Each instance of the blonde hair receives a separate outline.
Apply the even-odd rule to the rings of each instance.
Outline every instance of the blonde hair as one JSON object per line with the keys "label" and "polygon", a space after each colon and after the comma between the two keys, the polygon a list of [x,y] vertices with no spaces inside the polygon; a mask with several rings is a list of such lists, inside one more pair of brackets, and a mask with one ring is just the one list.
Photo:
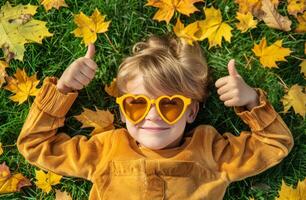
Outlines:
{"label": "blonde hair", "polygon": [[140,73],[143,75],[144,87],[147,91],[154,93],[160,91],[166,94],[180,94],[198,101],[205,101],[208,95],[208,86],[209,80],[207,63],[198,42],[192,46],[187,44],[185,41],[173,36],[158,37],[153,35],[147,41],[136,43],[133,47],[133,54],[123,60],[119,67],[116,80],[120,96],[125,93],[127,81],[131,80]]}

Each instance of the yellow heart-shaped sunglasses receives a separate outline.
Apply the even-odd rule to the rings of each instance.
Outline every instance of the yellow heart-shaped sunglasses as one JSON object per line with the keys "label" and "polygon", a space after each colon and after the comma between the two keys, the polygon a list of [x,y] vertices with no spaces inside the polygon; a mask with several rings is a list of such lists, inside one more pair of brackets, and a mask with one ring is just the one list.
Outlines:
{"label": "yellow heart-shaped sunglasses", "polygon": [[125,95],[116,98],[116,101],[125,117],[134,124],[138,123],[144,119],[148,113],[150,109],[152,104],[155,104],[157,111],[162,119],[167,123],[171,125],[177,122],[183,115],[186,110],[187,106],[191,103],[191,99],[181,95],[177,95],[169,96],[165,95],[161,96],[156,99],[151,99],[144,95],[125,94]]}

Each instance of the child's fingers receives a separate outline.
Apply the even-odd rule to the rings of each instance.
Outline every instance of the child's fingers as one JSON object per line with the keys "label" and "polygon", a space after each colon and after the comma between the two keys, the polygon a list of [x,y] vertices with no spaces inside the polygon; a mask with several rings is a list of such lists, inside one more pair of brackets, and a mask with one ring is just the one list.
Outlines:
{"label": "child's fingers", "polygon": [[228,92],[233,88],[228,84],[226,84],[224,85],[217,90],[217,92],[220,96],[221,95],[225,93]]}
{"label": "child's fingers", "polygon": [[80,83],[84,86],[86,86],[88,83],[89,85],[89,83],[91,79],[89,78],[81,72],[79,72],[77,76],[74,78]]}
{"label": "child's fingers", "polygon": [[218,88],[219,88],[226,84],[228,81],[229,76],[227,76],[225,77],[220,78],[215,82],[215,86]]}
{"label": "child's fingers", "polygon": [[90,79],[92,79],[94,76],[96,72],[96,70],[92,70],[92,68],[91,68],[86,65],[87,66],[83,67],[80,69],[81,73],[82,73],[87,77]]}
{"label": "child's fingers", "polygon": [[95,71],[97,69],[97,65],[96,62],[92,61],[94,60],[88,59],[83,59],[84,63],[90,68]]}
{"label": "child's fingers", "polygon": [[83,84],[78,81],[77,79],[72,79],[74,80],[71,80],[70,88],[76,89],[77,90],[81,90],[83,88]]}
{"label": "child's fingers", "polygon": [[224,105],[228,107],[239,106],[238,104],[237,106],[237,100],[233,99],[231,99],[226,101],[225,100]]}
{"label": "child's fingers", "polygon": [[234,97],[232,92],[227,92],[219,96],[219,99],[222,101],[226,101],[232,99]]}

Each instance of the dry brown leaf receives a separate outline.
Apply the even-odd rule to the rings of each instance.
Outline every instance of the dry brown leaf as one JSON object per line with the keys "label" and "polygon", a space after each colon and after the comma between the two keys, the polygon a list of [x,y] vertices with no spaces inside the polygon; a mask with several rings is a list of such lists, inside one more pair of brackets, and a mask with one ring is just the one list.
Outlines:
{"label": "dry brown leaf", "polygon": [[265,14],[262,17],[263,20],[266,24],[268,26],[272,28],[273,28],[285,31],[290,31],[291,29],[291,27],[290,27],[292,23],[287,16],[283,16],[278,13],[277,8],[271,1],[272,0],[262,0],[262,8],[261,6],[262,12],[263,10]]}
{"label": "dry brown leaf", "polygon": [[68,193],[65,191],[63,192],[59,190],[55,190],[56,192],[56,196],[55,200],[72,200],[72,198],[69,193]]}
{"label": "dry brown leaf", "polygon": [[108,95],[115,97],[118,97],[119,96],[119,92],[116,82],[116,78],[114,78],[110,85],[105,85],[105,86],[104,90],[106,91]]}
{"label": "dry brown leaf", "polygon": [[15,192],[16,192],[20,191],[21,188],[25,186],[31,186],[31,184],[29,180],[20,173],[18,173],[13,175],[12,176],[8,167],[5,163],[5,162],[0,165],[0,194]]}
{"label": "dry brown leaf", "polygon": [[41,4],[43,5],[46,10],[47,11],[53,8],[57,9],[57,10],[61,7],[68,7],[68,6],[65,1],[66,0],[41,0]]}
{"label": "dry brown leaf", "polygon": [[110,111],[106,110],[108,111],[98,110],[100,109],[96,108],[97,111],[95,111],[88,109],[84,108],[84,111],[79,115],[74,117],[83,124],[81,128],[86,127],[94,127],[94,129],[91,134],[92,135],[106,131],[114,129],[113,123],[114,119],[114,118],[113,114]]}
{"label": "dry brown leaf", "polygon": [[0,60],[0,89],[5,82],[5,78],[7,75],[6,70],[4,70],[8,67],[8,63],[4,61]]}
{"label": "dry brown leaf", "polygon": [[[235,0],[235,4],[236,2],[239,6],[239,10],[238,12],[243,14],[247,14],[248,12],[253,13],[251,14],[261,20],[261,17],[264,13],[261,8],[262,6],[262,0]],[[271,3],[277,7],[279,3],[279,0],[271,0]]]}
{"label": "dry brown leaf", "polygon": [[305,117],[306,109],[306,95],[303,91],[303,88],[297,84],[295,84],[288,90],[286,96],[285,94],[281,100],[283,104],[284,108],[284,113],[287,113],[290,108],[293,107],[294,111],[299,114],[304,118]]}
{"label": "dry brown leaf", "polygon": [[35,96],[39,93],[39,89],[36,88],[39,83],[39,81],[36,77],[36,72],[33,76],[28,77],[24,69],[22,70],[18,68],[15,74],[14,75],[15,78],[11,77],[7,77],[7,86],[4,87],[4,89],[8,90],[14,93],[15,93],[15,95],[10,97],[11,100],[20,104],[24,102],[28,99],[29,96]]}

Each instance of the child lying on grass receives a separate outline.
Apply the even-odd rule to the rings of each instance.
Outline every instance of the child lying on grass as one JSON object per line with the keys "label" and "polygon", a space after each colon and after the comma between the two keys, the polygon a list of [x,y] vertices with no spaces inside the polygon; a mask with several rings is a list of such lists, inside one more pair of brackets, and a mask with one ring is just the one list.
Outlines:
{"label": "child lying on grass", "polygon": [[247,85],[236,70],[233,59],[228,64],[229,75],[218,79],[215,83],[219,95],[225,106],[234,107],[235,113],[249,126],[251,131],[242,131],[238,137],[228,132],[221,135],[211,125],[200,125],[191,131],[185,132],[186,123],[192,123],[197,116],[200,100],[205,102],[208,93],[207,89],[209,77],[208,68],[199,45],[195,43],[192,47],[182,40],[174,37],[162,37],[152,36],[145,42],[138,42],[133,49],[133,55],[125,59],[119,67],[117,78],[117,84],[120,94],[116,101],[119,105],[122,121],[126,123],[126,127],[97,134],[88,139],[82,135],[71,137],[64,133],[57,133],[58,128],[64,126],[65,116],[78,95],[78,91],[90,83],[95,74],[97,66],[93,59],[95,51],[94,45],[89,45],[86,55],[73,62],[58,80],[54,77],[47,77],[30,110],[17,142],[20,153],[32,164],[46,170],[66,176],[82,177],[94,183],[88,199],[210,199],[214,200],[222,199],[229,183],[258,174],[279,163],[292,149],[294,142],[289,129],[268,101],[264,92],[260,89],[254,89]]}

